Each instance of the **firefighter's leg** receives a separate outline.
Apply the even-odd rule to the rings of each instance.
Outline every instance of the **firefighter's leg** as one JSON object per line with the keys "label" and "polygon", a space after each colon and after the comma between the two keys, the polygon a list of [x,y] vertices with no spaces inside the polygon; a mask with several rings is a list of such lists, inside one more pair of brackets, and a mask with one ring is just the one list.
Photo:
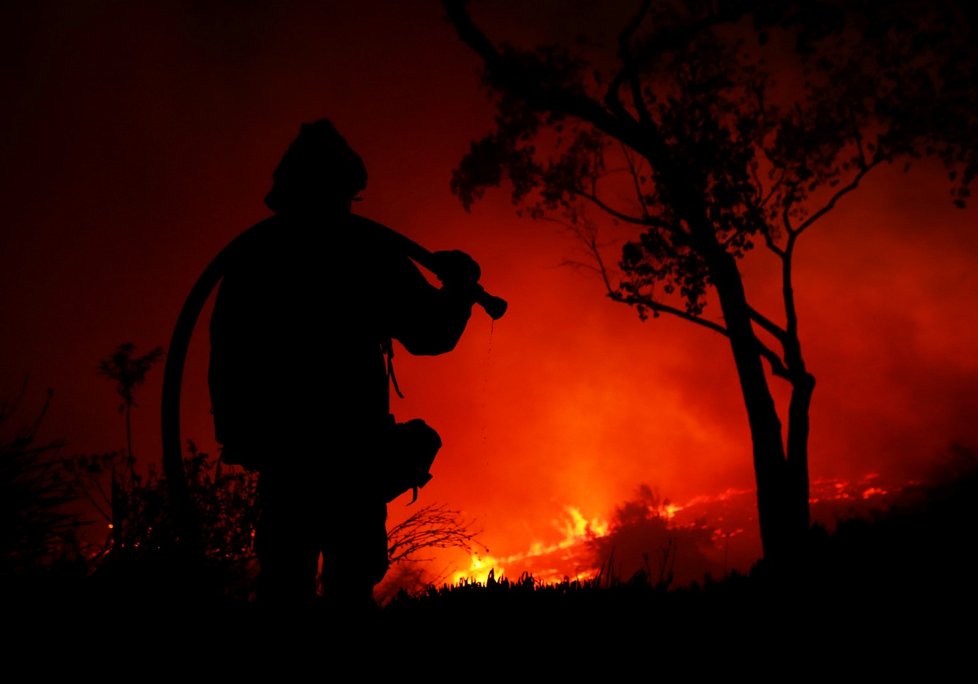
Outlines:
{"label": "firefighter's leg", "polygon": [[267,605],[289,607],[311,604],[315,598],[319,547],[313,523],[310,502],[287,478],[270,477],[263,473],[259,482],[259,497],[260,515],[256,533],[255,546],[260,566],[257,590],[258,601]]}
{"label": "firefighter's leg", "polygon": [[348,507],[345,511],[337,511],[325,530],[323,548],[323,581],[325,597],[330,604],[354,610],[367,609],[373,606],[372,592],[374,587],[384,576],[388,567],[386,518],[387,514],[386,504],[381,503]]}

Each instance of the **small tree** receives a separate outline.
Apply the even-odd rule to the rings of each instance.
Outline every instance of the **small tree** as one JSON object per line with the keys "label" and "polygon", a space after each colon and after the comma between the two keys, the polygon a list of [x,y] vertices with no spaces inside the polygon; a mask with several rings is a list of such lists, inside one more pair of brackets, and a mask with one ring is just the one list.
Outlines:
{"label": "small tree", "polygon": [[602,570],[598,580],[609,586],[620,581],[643,582],[662,590],[668,589],[676,581],[683,584],[701,580],[711,572],[721,569],[708,556],[715,548],[713,536],[716,530],[699,521],[686,525],[675,525],[668,515],[669,500],[660,498],[646,483],[637,488],[634,497],[617,506],[613,514],[607,534],[589,539],[588,544],[595,554],[596,565]]}
{"label": "small tree", "polygon": [[488,552],[488,548],[477,539],[479,532],[473,528],[473,522],[464,520],[461,512],[440,504],[429,504],[417,509],[411,516],[388,529],[388,556],[391,567],[375,591],[375,595],[383,604],[400,594],[410,594],[439,583],[445,579],[431,572],[428,562],[433,560],[425,555],[432,550],[455,548],[470,554],[475,550]]}
{"label": "small tree", "polygon": [[[915,3],[907,0],[778,2],[735,0],[644,0],[622,22],[612,55],[582,37],[574,47],[547,45],[530,51],[493,43],[471,19],[464,0],[443,1],[457,33],[483,60],[485,81],[497,99],[495,130],[472,146],[453,176],[452,187],[466,208],[505,178],[512,183],[512,199],[534,218],[553,217],[567,224],[586,243],[610,299],[635,307],[641,318],[671,315],[727,338],[741,388],[751,432],[761,535],[766,558],[792,557],[809,528],[808,444],[810,407],[816,380],[805,363],[795,300],[794,259],[801,235],[823,218],[875,168],[932,154],[947,164],[955,203],[963,205],[978,168],[975,146],[978,74],[972,16],[957,2]],[[781,310],[761,312],[742,278],[739,262],[756,246],[764,247],[780,273]],[[605,259],[597,231],[599,218],[635,229],[615,262]],[[768,371],[791,387],[786,415],[780,415],[769,386]],[[709,301],[719,304],[720,321],[706,314]]]}
{"label": "small tree", "polygon": [[51,400],[51,392],[39,412],[22,426],[13,424],[26,392],[26,382],[24,388],[13,400],[0,402],[0,577],[37,572],[68,552],[77,549],[76,531],[81,521],[67,508],[76,498],[69,484],[61,476],[57,453],[63,445],[59,440],[45,441],[38,439],[39,428]]}
{"label": "small tree", "polygon": [[131,411],[137,404],[135,400],[135,390],[145,382],[146,375],[155,363],[161,359],[163,352],[162,347],[156,347],[143,356],[135,356],[135,345],[130,342],[122,344],[111,354],[99,362],[97,373],[116,382],[116,390],[123,402],[119,407],[119,412],[125,414],[125,421],[127,445],[127,453],[132,475],[134,463],[131,422]]}
{"label": "small tree", "polygon": [[[163,350],[160,346],[141,356],[135,356],[135,345],[130,342],[122,344],[112,353],[99,362],[97,372],[98,374],[116,382],[116,391],[122,399],[118,412],[125,414],[125,420],[127,447],[126,460],[129,472],[129,489],[138,485],[138,478],[135,471],[135,459],[133,448],[131,417],[132,408],[138,405],[135,400],[135,390],[145,382],[146,375],[155,363],[162,357]],[[111,463],[112,480],[111,484],[112,492],[111,498],[113,539],[117,548],[122,548],[123,537],[123,522],[126,518],[125,505],[127,498],[122,492],[122,483],[118,480],[114,459]]]}
{"label": "small tree", "polygon": [[451,509],[442,504],[430,504],[424,506],[400,523],[392,527],[388,532],[388,556],[392,565],[400,562],[426,560],[417,555],[432,549],[456,548],[469,552],[475,547],[486,548],[476,540],[478,533],[471,525],[463,520],[460,511]]}

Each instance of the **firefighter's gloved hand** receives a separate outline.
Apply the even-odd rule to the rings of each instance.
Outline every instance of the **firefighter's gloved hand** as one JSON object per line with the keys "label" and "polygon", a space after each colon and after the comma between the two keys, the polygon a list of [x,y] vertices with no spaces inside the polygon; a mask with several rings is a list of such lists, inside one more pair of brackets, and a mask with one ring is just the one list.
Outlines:
{"label": "firefighter's gloved hand", "polygon": [[472,285],[478,282],[481,275],[481,270],[477,262],[464,252],[457,250],[437,251],[432,254],[432,270],[444,285],[454,287]]}

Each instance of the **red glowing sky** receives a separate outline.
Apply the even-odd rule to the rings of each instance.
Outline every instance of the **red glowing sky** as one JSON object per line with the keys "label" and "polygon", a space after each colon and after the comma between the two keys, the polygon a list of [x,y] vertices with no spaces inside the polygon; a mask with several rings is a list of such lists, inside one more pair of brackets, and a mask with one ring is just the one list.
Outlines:
{"label": "red glowing sky", "polygon": [[[439,3],[123,3],[33,3],[5,21],[2,49],[7,72],[0,161],[3,220],[0,237],[0,389],[9,397],[27,375],[37,403],[47,386],[56,390],[46,429],[67,439],[71,452],[116,450],[125,441],[112,385],[94,375],[96,363],[120,342],[132,340],[143,349],[167,343],[180,306],[195,278],[218,250],[240,231],[268,214],[261,202],[279,157],[302,121],[330,117],[369,166],[370,182],[358,210],[434,248],[464,248],[481,262],[487,288],[511,300],[510,313],[494,325],[477,313],[458,348],[448,356],[420,359],[399,353],[396,369],[407,399],[393,403],[399,419],[421,415],[440,430],[445,444],[423,498],[462,509],[484,529],[483,541],[501,556],[560,535],[552,523],[568,505],[588,516],[604,516],[644,481],[675,501],[753,484],[744,411],[724,339],[679,321],[661,319],[642,324],[632,310],[608,302],[593,275],[559,265],[580,255],[573,240],[553,226],[516,218],[503,193],[492,194],[467,215],[447,189],[451,171],[473,139],[489,130],[493,110],[477,79],[478,62],[442,20]],[[812,476],[852,478],[873,470],[898,481],[917,474],[949,443],[978,444],[978,213],[953,209],[938,169],[923,163],[908,175],[882,169],[807,236],[798,256],[797,291],[807,359],[819,382],[813,407]],[[213,450],[204,377],[207,335],[196,336],[185,383],[184,435]],[[158,459],[160,368],[139,393],[136,447],[144,462]],[[758,252],[744,267],[760,304],[772,293],[770,263]],[[516,2],[486,6],[493,30],[520,27]]]}

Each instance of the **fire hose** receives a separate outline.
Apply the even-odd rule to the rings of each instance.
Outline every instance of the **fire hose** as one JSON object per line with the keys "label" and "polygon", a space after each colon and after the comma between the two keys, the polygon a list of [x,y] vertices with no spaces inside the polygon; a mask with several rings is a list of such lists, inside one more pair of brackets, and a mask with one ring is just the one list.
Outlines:
{"label": "fire hose", "polygon": [[[208,265],[193,286],[179,314],[169,345],[164,371],[161,414],[163,467],[170,497],[175,530],[178,544],[192,553],[200,550],[200,527],[196,511],[191,500],[183,464],[180,423],[181,386],[188,348],[198,319],[209,297],[223,276],[229,258],[254,229],[250,229],[237,237],[221,250]],[[356,215],[355,219],[374,229],[398,251],[438,276],[444,278],[438,271],[439,263],[434,254],[414,241],[383,225]],[[507,310],[507,302],[486,292],[480,285],[474,285],[473,298],[494,321],[500,319]]]}

